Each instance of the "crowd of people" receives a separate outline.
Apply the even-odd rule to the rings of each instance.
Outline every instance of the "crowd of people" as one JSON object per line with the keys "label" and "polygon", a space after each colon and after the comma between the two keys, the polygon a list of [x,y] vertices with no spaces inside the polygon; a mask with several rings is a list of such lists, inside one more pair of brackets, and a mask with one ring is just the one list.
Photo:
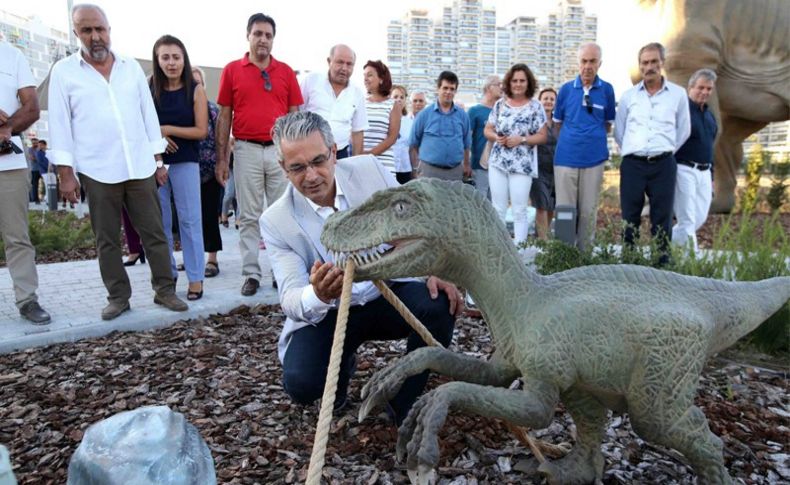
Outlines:
{"label": "crowd of people", "polygon": [[[623,154],[620,187],[626,246],[635,244],[645,197],[649,198],[652,230],[666,259],[668,241],[696,245],[694,234],[708,213],[716,122],[705,104],[717,80],[714,72],[702,69],[690,79],[688,93],[661,75],[666,52],[661,44],[649,43],[637,52],[643,80],[623,94],[616,106],[613,86],[598,77],[603,52],[596,43],[583,44],[578,51],[579,75],[557,88],[539,86],[531,67],[518,62],[503,75],[484,78],[480,103],[465,111],[455,99],[460,79],[450,70],[438,74],[434,102],[428,103],[428,93],[394,85],[388,66],[373,59],[364,64],[364,90],[350,82],[357,60],[353,49],[343,44],[330,47],[326,72],[312,72],[299,83],[292,67],[271,55],[277,30],[274,18],[258,12],[246,22],[249,51],[223,68],[216,105],[207,99],[204,73],[191,65],[186,45],[166,34],[152,46],[153,74],[147,79],[137,61],[111,50],[109,20],[100,7],[80,3],[71,12],[82,50],[54,64],[49,85],[50,148],[39,139],[32,178],[25,155],[16,153],[19,137],[39,116],[35,85],[24,57],[10,45],[0,42],[0,69],[13,74],[2,79],[0,98],[0,225],[20,314],[33,323],[46,324],[51,318],[38,303],[34,250],[27,233],[28,200],[38,200],[38,176],[56,169],[61,197],[73,204],[85,193],[97,247],[100,272],[109,297],[100,317],[109,321],[128,311],[131,288],[124,266],[148,259],[156,303],[176,312],[189,308],[174,290],[179,271],[174,255],[173,224],[176,215],[190,302],[202,298],[204,278],[219,274],[220,224],[227,226],[233,196],[243,264],[241,295],[254,296],[261,284],[260,248],[267,250],[286,321],[279,344],[286,393],[305,405],[321,397],[343,275],[319,240],[322,226],[329,215],[358,205],[375,191],[423,177],[472,182],[490,200],[502,220],[511,207],[516,245],[528,238],[528,204],[537,208],[536,235],[548,238],[556,206],[570,206],[577,214],[576,243],[583,248],[592,244],[605,160],[610,159],[606,139],[611,127]],[[343,407],[357,347],[367,340],[408,338],[407,352],[425,344],[369,283],[355,283],[336,406]],[[463,299],[453,284],[433,278],[391,281],[391,288],[446,346]],[[390,415],[399,424],[424,386],[427,374],[411,377],[390,404]],[[119,237],[123,220],[130,256],[124,264]]]}

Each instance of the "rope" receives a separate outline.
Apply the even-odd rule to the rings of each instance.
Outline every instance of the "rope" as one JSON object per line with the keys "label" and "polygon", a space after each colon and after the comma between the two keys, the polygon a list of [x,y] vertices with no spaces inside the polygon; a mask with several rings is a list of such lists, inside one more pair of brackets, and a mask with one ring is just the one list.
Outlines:
{"label": "rope", "polygon": [[310,485],[320,485],[322,471],[325,461],[325,456],[331,422],[340,366],[346,333],[346,329],[352,292],[352,286],[355,269],[354,262],[349,258],[345,268],[340,302],[338,312],[324,391],[321,401],[321,405],[306,483]]}
{"label": "rope", "polygon": [[378,288],[382,295],[398,312],[404,319],[423,340],[427,345],[431,346],[444,347],[441,343],[437,341],[424,325],[423,325],[384,282],[377,280],[372,283]]}

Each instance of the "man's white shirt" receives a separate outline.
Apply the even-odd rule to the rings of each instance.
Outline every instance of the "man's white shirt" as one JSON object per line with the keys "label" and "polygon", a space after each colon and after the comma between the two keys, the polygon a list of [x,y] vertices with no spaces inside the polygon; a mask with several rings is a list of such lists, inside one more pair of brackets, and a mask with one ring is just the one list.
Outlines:
{"label": "man's white shirt", "polygon": [[[37,86],[28,62],[19,49],[4,41],[0,41],[0,109],[11,116],[22,106],[18,97],[18,91],[24,88]],[[23,169],[28,168],[28,162],[25,155],[25,148],[20,136],[12,136],[11,141],[24,151],[20,154],[12,153],[5,155],[0,155],[0,171]]]}
{"label": "man's white shirt", "polygon": [[76,171],[102,183],[118,183],[133,179],[143,179],[152,175],[156,169],[155,155],[164,152],[167,143],[162,136],[158,119],[149,87],[142,69],[136,60],[112,53],[114,60],[109,80],[83,59],[80,51],[55,64],[50,75],[48,103],[51,146],[48,159],[55,165],[73,166]]}
{"label": "man's white shirt", "polygon": [[615,122],[615,138],[623,155],[652,156],[667,152],[676,152],[687,140],[691,132],[688,97],[686,91],[676,84],[663,80],[663,86],[652,96],[647,92],[643,81],[623,93],[618,104]]}
{"label": "man's white shirt", "polygon": [[[318,298],[312,285],[306,285],[302,292],[301,298],[303,314],[307,322],[315,324],[323,320],[329,310],[337,307],[338,303],[337,298],[327,304]],[[363,305],[377,298],[381,295],[379,291],[371,281],[352,283],[351,306]],[[310,206],[324,221],[336,211],[344,211],[350,208],[339,184],[335,181],[336,194],[334,207],[321,207],[308,198],[305,198]],[[332,262],[330,253],[328,262]]]}
{"label": "man's white shirt", "polygon": [[341,150],[349,145],[352,132],[364,131],[369,129],[365,104],[365,95],[361,88],[350,83],[336,97],[327,73],[314,72],[307,75],[301,84],[301,89],[304,103],[299,110],[313,112],[318,114],[327,121],[331,126],[337,149]]}

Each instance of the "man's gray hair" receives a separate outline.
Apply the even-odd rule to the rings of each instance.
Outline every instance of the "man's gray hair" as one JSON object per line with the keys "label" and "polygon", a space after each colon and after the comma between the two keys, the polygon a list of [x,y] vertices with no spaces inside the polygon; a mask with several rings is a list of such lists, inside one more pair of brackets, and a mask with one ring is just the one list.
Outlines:
{"label": "man's gray hair", "polygon": [[639,49],[638,56],[638,61],[641,59],[641,55],[644,51],[649,50],[658,50],[660,59],[663,63],[666,58],[666,49],[661,43],[657,42],[652,42],[645,45]]}
{"label": "man's gray hair", "polygon": [[717,74],[712,70],[707,68],[703,68],[694,72],[689,79],[688,86],[689,88],[693,87],[698,79],[703,78],[711,82],[715,83],[717,79]]}
{"label": "man's gray hair", "polygon": [[495,75],[490,75],[485,78],[485,80],[482,89],[483,94],[485,94],[489,87],[493,86],[494,85],[499,85],[501,84],[501,80],[499,76]]}
{"label": "man's gray hair", "polygon": [[343,47],[348,49],[352,54],[352,58],[355,63],[356,59],[356,52],[347,45],[343,44],[336,44],[330,48],[329,57],[330,59],[334,57],[335,52],[337,48]]}
{"label": "man's gray hair", "polygon": [[105,21],[109,24],[108,18],[104,10],[99,6],[94,4],[86,3],[80,3],[82,4],[77,4],[73,6],[71,12],[72,19],[78,10],[87,9],[94,9],[98,11],[103,17]]}
{"label": "man's gray hair", "polygon": [[335,144],[331,128],[328,122],[319,115],[313,112],[307,111],[298,111],[279,117],[276,121],[272,131],[272,139],[275,147],[278,160],[282,162],[283,160],[281,145],[282,141],[295,141],[304,139],[308,137],[314,132],[318,131],[328,149]]}
{"label": "man's gray hair", "polygon": [[421,94],[425,97],[427,102],[427,97],[428,95],[426,91],[422,89],[417,89],[411,92],[410,99],[413,100],[415,96]]}
{"label": "man's gray hair", "polygon": [[598,53],[598,61],[600,62],[602,59],[602,49],[600,45],[594,42],[588,42],[581,45],[580,46],[577,51],[577,56],[580,61],[582,52],[588,47],[592,47],[596,49]]}

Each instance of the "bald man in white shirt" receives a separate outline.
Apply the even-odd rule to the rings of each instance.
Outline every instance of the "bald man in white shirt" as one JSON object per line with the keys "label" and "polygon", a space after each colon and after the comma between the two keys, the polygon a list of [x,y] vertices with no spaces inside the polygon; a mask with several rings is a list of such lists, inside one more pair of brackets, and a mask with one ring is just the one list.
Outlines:
{"label": "bald man in white shirt", "polygon": [[157,185],[167,181],[167,171],[160,157],[167,144],[161,135],[158,119],[148,85],[140,65],[134,59],[121,56],[110,49],[110,28],[105,14],[97,5],[81,4],[72,9],[73,27],[81,43],[80,51],[56,63],[51,72],[49,90],[49,119],[52,147],[49,152],[50,161],[58,167],[61,195],[76,203],[81,183],[87,195],[92,226],[95,234],[101,275],[108,292],[108,304],[101,312],[102,319],[110,321],[130,309],[131,286],[123,264],[119,238],[122,206],[126,209],[141,238],[152,274],[152,285],[155,292],[154,302],[174,311],[186,311],[187,305],[175,295],[175,284],[170,267],[170,255],[163,228]]}

